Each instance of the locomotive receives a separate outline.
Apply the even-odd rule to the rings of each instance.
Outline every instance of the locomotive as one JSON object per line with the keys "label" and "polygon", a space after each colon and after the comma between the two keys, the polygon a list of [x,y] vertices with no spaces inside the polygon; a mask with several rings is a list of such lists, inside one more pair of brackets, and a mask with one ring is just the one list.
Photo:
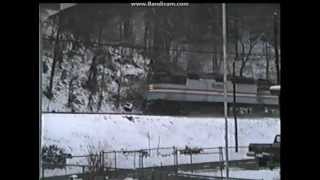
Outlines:
{"label": "locomotive", "polygon": [[[169,76],[162,74],[157,74],[148,85],[144,97],[144,107],[145,113],[158,114],[192,114],[223,113],[224,93],[224,84],[222,76],[217,74],[202,74],[204,75],[194,74]],[[278,109],[278,96],[270,92],[270,87],[275,84],[271,82],[263,79],[256,80],[249,78],[227,76],[227,96],[228,110],[230,111],[233,106],[233,83],[235,83],[235,93],[237,110],[241,115],[241,110],[246,109],[246,111],[250,113],[255,112],[273,112]]]}

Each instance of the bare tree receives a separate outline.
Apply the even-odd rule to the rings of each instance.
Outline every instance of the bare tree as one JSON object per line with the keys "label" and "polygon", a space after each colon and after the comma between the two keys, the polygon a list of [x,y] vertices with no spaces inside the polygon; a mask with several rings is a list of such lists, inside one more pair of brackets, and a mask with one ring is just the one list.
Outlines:
{"label": "bare tree", "polygon": [[94,56],[92,60],[92,63],[89,70],[89,74],[87,82],[87,88],[89,89],[90,93],[89,97],[88,98],[88,107],[92,112],[93,108],[92,110],[93,99],[93,95],[95,95],[97,91],[97,56]]}
{"label": "bare tree", "polygon": [[78,78],[76,77],[72,77],[69,82],[68,95],[68,100],[67,107],[70,107],[71,108],[71,112],[75,112],[74,103],[73,105],[75,98],[76,100],[76,96],[74,94],[74,86],[73,88],[74,84],[73,86],[74,81]]}
{"label": "bare tree", "polygon": [[274,14],[274,43],[275,57],[275,61],[277,76],[277,83],[280,84],[280,67],[279,60],[278,43],[278,19],[277,19],[278,17],[278,13],[276,11]]}
{"label": "bare tree", "polygon": [[269,80],[269,43],[265,37],[263,36],[262,40],[264,45],[264,51],[266,63],[266,75],[265,73],[266,80]]}
{"label": "bare tree", "polygon": [[51,70],[50,80],[48,89],[47,93],[48,98],[52,98],[53,96],[53,90],[52,92],[53,86],[53,81],[55,73],[56,64],[58,61],[62,61],[59,59],[62,59],[62,52],[60,46],[60,36],[62,29],[61,22],[61,18],[59,14],[57,17],[58,22],[57,23],[57,30],[55,39],[54,44],[54,52],[52,65]]}
{"label": "bare tree", "polygon": [[148,21],[147,20],[145,24],[144,35],[144,43],[145,49],[145,53],[148,57],[150,55],[150,51],[149,53],[151,44],[151,40],[150,36],[151,38],[150,22]]}
{"label": "bare tree", "polygon": [[118,85],[116,96],[116,104],[115,104],[117,109],[119,109],[121,101],[121,93],[123,77],[123,73],[121,69],[121,68],[120,66],[118,73],[119,71],[119,74],[116,80],[116,82]]}
{"label": "bare tree", "polygon": [[100,83],[100,91],[99,98],[97,106],[97,111],[99,111],[101,109],[102,103],[104,99],[104,92],[106,88],[106,84],[105,80],[106,81],[105,77],[106,75],[105,71],[106,69],[107,61],[110,61],[111,60],[111,56],[107,50],[107,56],[104,56],[103,60],[103,64],[102,77]]}
{"label": "bare tree", "polygon": [[252,51],[255,46],[258,42],[260,36],[256,35],[254,36],[249,37],[249,39],[245,40],[243,38],[239,38],[239,42],[241,46],[241,53],[239,59],[241,60],[241,64],[239,73],[240,77],[243,77],[243,72],[245,67],[247,63],[250,59],[251,54],[252,56]]}
{"label": "bare tree", "polygon": [[103,153],[101,153],[102,149],[101,151],[94,146],[91,145],[87,146],[87,147],[89,154],[87,158],[88,168],[88,179],[86,180],[95,180],[95,178],[102,170],[103,172],[103,166],[104,162],[101,160],[103,160],[102,155],[103,157]]}

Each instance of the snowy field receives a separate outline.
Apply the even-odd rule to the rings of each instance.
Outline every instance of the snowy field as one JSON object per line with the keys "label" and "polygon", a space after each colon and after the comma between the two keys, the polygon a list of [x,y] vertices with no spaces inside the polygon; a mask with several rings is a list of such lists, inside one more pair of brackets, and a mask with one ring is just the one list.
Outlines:
{"label": "snowy field", "polygon": [[[268,169],[252,170],[245,170],[237,168],[230,168],[229,171],[229,177],[240,178],[256,179],[267,180],[280,180],[280,168],[276,168],[272,170]],[[221,176],[221,171],[215,170],[210,170],[212,171],[203,172],[205,171],[199,172],[195,172],[191,173],[189,172],[185,172],[181,171],[180,173],[187,173],[199,175],[216,176]],[[223,172],[223,176],[225,177],[225,169]]]}
{"label": "snowy field", "polygon": [[[145,148],[168,147],[173,147],[184,148],[186,145],[190,147],[213,147],[224,146],[224,118],[207,118],[183,117],[161,116],[140,116],[134,115],[131,121],[124,115],[107,115],[85,114],[43,114],[43,135],[42,140],[43,144],[48,145],[55,144],[65,149],[67,153],[74,155],[83,155],[88,154],[91,148],[97,151],[130,150],[136,150]],[[276,118],[262,118],[258,119],[238,119],[238,130],[239,146],[247,146],[251,143],[272,143],[275,135],[280,133],[280,120]],[[169,165],[173,164],[173,158],[170,154],[171,150],[154,153],[150,153],[155,155],[144,160],[144,166],[163,165]],[[128,168],[133,168],[138,166],[138,156],[118,155],[117,160],[117,167]],[[193,157],[193,163],[218,160],[218,155],[199,155]],[[234,147],[234,128],[233,119],[229,118],[229,145]],[[237,154],[230,150],[230,159],[236,159],[249,158],[246,156],[247,148],[241,150]],[[190,156],[179,155],[179,163],[189,163]],[[68,160],[68,163],[78,163],[84,164],[85,159],[79,159],[75,162],[75,159]],[[110,158],[110,165],[112,166],[113,160],[113,156],[111,153],[106,159]]]}

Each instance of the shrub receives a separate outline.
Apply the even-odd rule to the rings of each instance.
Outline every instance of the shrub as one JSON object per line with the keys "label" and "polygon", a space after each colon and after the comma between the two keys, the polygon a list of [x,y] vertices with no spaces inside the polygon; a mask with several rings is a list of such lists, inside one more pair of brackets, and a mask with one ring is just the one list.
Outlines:
{"label": "shrub", "polygon": [[42,163],[43,163],[45,168],[49,169],[53,169],[57,168],[61,169],[65,168],[66,162],[66,158],[71,156],[70,154],[66,154],[64,149],[59,147],[56,145],[50,145],[48,146],[43,146],[42,149],[41,157],[42,159]]}

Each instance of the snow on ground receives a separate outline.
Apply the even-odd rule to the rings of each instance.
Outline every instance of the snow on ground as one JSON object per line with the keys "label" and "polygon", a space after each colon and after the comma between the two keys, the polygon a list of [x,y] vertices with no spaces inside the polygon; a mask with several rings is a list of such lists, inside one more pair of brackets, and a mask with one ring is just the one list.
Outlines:
{"label": "snow on ground", "polygon": [[[256,179],[271,180],[280,180],[280,168],[276,168],[272,170],[270,169],[249,170],[246,170],[238,168],[230,168],[229,171],[229,177],[240,178]],[[221,176],[221,171],[215,170],[209,170],[211,171],[203,172],[205,171],[199,172],[194,172],[190,174],[214,176]],[[225,170],[223,170],[223,176],[225,176]],[[180,172],[183,173],[191,173],[189,172]]]}
{"label": "snow on ground", "polygon": [[[184,117],[160,116],[142,116],[134,115],[132,121],[125,117],[129,115],[109,115],[87,114],[42,114],[43,126],[43,145],[55,144],[65,149],[67,153],[74,155],[82,155],[89,154],[90,147],[97,151],[130,150],[136,150],[146,148],[166,147],[171,147],[175,146],[183,149],[186,145],[190,147],[213,147],[224,146],[224,134],[225,122],[224,118],[206,118]],[[259,119],[238,119],[238,126],[239,146],[247,146],[251,143],[272,143],[275,135],[280,133],[280,120],[277,118],[261,118]],[[144,159],[144,166],[163,165],[173,165],[172,149],[159,151],[151,151],[151,157]],[[138,167],[138,156],[119,154],[117,158],[117,167],[128,168],[133,168]],[[200,162],[215,161],[219,159],[218,153],[209,155],[193,155],[193,163]],[[229,146],[234,146],[234,130],[233,119],[229,118]],[[246,153],[248,148],[244,148],[237,154],[230,150],[230,159],[238,159],[247,158]],[[190,162],[190,156],[180,154],[179,157],[179,164]],[[113,167],[114,165],[113,154],[106,154],[105,160]],[[84,158],[76,160],[74,159],[68,161],[68,163],[75,163],[86,164]]]}
{"label": "snow on ground", "polygon": [[[159,143],[161,147],[170,147],[174,146],[179,147],[189,146],[206,147],[211,147],[224,146],[224,134],[225,122],[224,118],[208,118],[157,116],[143,116],[133,115],[133,121],[128,120],[125,115],[109,115],[87,114],[42,114],[43,126],[43,140],[44,144],[56,144],[65,148],[67,152],[77,155],[87,154],[87,145],[103,146],[105,151],[126,149],[127,150],[148,148],[148,136],[150,136],[150,147],[157,147]],[[272,143],[275,135],[280,133],[280,120],[277,118],[261,118],[257,119],[239,119],[238,126],[239,146],[247,146],[251,143]],[[233,119],[230,117],[228,122],[229,128],[229,143],[232,147],[234,143],[234,128]]]}

